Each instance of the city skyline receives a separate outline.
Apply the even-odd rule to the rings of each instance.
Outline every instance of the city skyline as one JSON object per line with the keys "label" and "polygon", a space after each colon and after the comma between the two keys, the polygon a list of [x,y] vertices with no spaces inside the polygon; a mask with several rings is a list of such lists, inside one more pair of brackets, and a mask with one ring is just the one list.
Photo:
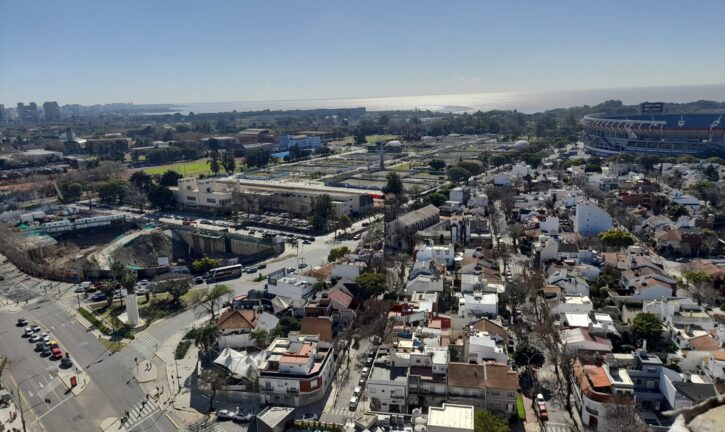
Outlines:
{"label": "city skyline", "polygon": [[638,2],[634,4],[572,5],[567,2],[500,4],[461,3],[454,6],[425,2],[386,4],[377,2],[339,7],[332,3],[303,4],[280,2],[252,4],[214,2],[212,7],[198,10],[187,3],[172,8],[168,2],[108,4],[73,2],[61,5],[9,3],[4,9],[11,18],[0,31],[0,51],[5,59],[0,66],[0,102],[11,108],[17,102],[58,100],[62,104],[88,104],[120,102],[147,103],[171,103],[348,98],[496,92],[533,92],[554,90],[719,84],[725,80],[725,58],[712,55],[725,38],[725,30],[718,22],[725,5],[713,1],[672,13],[678,2]]}

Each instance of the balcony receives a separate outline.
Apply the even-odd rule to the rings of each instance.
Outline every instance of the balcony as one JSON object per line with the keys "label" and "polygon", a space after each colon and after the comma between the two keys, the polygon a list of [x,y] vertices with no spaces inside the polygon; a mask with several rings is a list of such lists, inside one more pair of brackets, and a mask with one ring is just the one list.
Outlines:
{"label": "balcony", "polygon": [[299,389],[293,388],[289,388],[285,391],[288,393],[292,393],[295,394],[299,393]]}

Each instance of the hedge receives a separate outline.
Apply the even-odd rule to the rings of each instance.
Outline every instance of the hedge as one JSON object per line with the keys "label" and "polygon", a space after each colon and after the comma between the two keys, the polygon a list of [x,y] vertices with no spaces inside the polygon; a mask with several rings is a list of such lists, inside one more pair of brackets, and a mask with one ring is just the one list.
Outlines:
{"label": "hedge", "polygon": [[84,308],[79,308],[79,313],[93,325],[98,330],[105,335],[112,335],[112,330],[107,327],[90,312]]}
{"label": "hedge", "polygon": [[518,415],[521,420],[522,421],[526,421],[526,415],[523,397],[521,393],[517,393],[517,409]]}
{"label": "hedge", "polygon": [[190,347],[192,343],[190,340],[184,340],[180,341],[176,348],[175,353],[175,359],[179,360],[184,358]]}

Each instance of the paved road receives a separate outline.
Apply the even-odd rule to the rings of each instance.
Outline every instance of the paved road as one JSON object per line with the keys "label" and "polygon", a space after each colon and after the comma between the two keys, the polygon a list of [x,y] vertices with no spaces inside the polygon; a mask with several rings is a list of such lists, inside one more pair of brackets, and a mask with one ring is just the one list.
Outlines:
{"label": "paved road", "polygon": [[[121,415],[126,410],[132,411],[146,395],[132,378],[133,358],[139,354],[132,349],[113,355],[89,332],[67,313],[65,308],[54,303],[48,302],[35,304],[19,313],[0,313],[0,344],[9,361],[6,371],[10,382],[6,380],[6,384],[17,384],[31,412],[25,420],[36,425],[35,418],[39,419],[47,431],[58,431],[65,430],[97,432],[100,421],[107,417]],[[34,345],[20,337],[23,329],[15,326],[19,315],[39,324],[60,342],[61,348],[69,353],[76,364],[85,370],[92,382],[78,397],[66,392],[66,388],[57,377],[58,363],[43,357],[33,351]],[[139,426],[148,431],[171,431],[176,430],[163,414],[161,407],[146,411],[138,423],[129,425],[131,430]],[[45,403],[45,398],[51,399],[49,403]]]}

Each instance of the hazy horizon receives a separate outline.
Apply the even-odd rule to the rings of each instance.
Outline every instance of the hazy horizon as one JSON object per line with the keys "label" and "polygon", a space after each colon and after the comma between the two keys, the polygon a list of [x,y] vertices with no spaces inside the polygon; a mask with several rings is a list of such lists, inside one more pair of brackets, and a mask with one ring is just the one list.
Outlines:
{"label": "hazy horizon", "polygon": [[722,51],[725,29],[719,20],[725,13],[725,2],[701,1],[694,7],[682,7],[682,2],[646,0],[632,3],[621,0],[599,4],[558,1],[485,2],[465,1],[448,4],[431,1],[369,2],[361,3],[262,1],[239,2],[220,0],[198,3],[171,0],[112,2],[72,1],[4,2],[4,24],[0,29],[0,100],[10,107],[19,102],[56,100],[63,104],[85,104],[120,102],[174,104],[214,102],[368,98],[483,93],[509,93],[720,84],[725,78],[725,56],[712,55]]}

